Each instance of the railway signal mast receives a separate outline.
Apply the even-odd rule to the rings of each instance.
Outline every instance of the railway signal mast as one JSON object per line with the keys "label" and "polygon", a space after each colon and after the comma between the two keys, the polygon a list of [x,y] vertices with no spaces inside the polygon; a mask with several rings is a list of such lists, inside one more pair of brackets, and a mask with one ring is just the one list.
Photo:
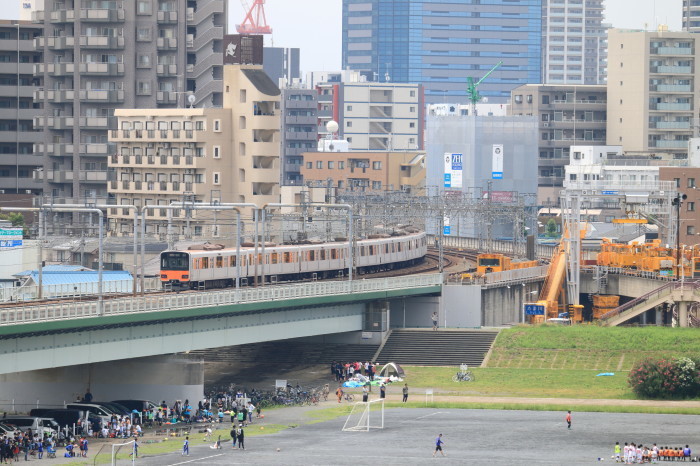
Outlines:
{"label": "railway signal mast", "polygon": [[246,0],[241,0],[241,3],[247,13],[242,23],[235,26],[239,34],[272,34],[272,28],[267,23],[264,8],[265,0],[254,0],[251,7]]}

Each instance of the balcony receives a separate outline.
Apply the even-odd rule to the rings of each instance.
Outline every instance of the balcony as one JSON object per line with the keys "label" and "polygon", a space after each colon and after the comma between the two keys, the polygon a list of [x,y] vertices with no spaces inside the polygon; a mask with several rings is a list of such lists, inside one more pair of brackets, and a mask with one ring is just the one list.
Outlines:
{"label": "balcony", "polygon": [[75,65],[72,63],[49,63],[45,64],[41,63],[34,66],[34,75],[43,75],[45,72],[54,77],[59,77],[64,76],[73,75],[75,71]]}
{"label": "balcony", "polygon": [[80,9],[80,18],[87,22],[124,22],[125,18],[125,10],[121,7],[116,9]]}
{"label": "balcony", "polygon": [[661,85],[651,86],[651,92],[677,93],[691,93],[692,91],[690,85],[681,85],[663,84]]}
{"label": "balcony", "polygon": [[[54,144],[47,144],[46,146],[47,152],[49,156],[74,156],[74,144],[56,143]],[[42,153],[44,148],[44,144],[37,144],[35,150],[38,153]]]}
{"label": "balcony", "polygon": [[158,38],[157,41],[157,49],[160,50],[176,50],[177,48],[177,39],[175,38]]}
{"label": "balcony", "polygon": [[652,103],[651,108],[652,110],[665,111],[691,111],[691,103],[658,103],[654,106]]}
{"label": "balcony", "polygon": [[171,64],[173,65],[169,65],[159,64],[158,63],[156,71],[158,76],[177,76],[177,65]]}
{"label": "balcony", "polygon": [[80,36],[80,45],[85,48],[106,49],[123,49],[125,41],[124,42],[124,37],[104,36]]}
{"label": "balcony", "polygon": [[58,50],[73,49],[75,41],[73,36],[52,36],[50,37],[38,37],[34,39],[35,47],[37,49],[41,49],[45,46],[52,50]]}
{"label": "balcony", "polygon": [[688,150],[688,140],[657,140],[650,143],[650,147],[662,148],[669,149],[683,149]]}
{"label": "balcony", "polygon": [[662,66],[650,67],[650,72],[658,74],[688,74],[692,73],[692,67],[688,66],[663,65]]}
{"label": "balcony", "polygon": [[285,137],[288,142],[293,140],[298,141],[317,141],[317,133],[313,132],[299,131],[300,132],[289,131],[285,133]]}
{"label": "balcony", "polygon": [[662,121],[651,123],[650,127],[658,129],[667,130],[690,130],[690,122],[684,121],[675,122],[675,121],[666,122]]}
{"label": "balcony", "polygon": [[74,125],[74,117],[51,117],[39,116],[34,118],[34,128],[42,128],[45,126],[51,129],[55,130],[72,129]]}
{"label": "balcony", "polygon": [[[70,23],[74,22],[75,18],[75,14],[74,10],[62,9],[63,10],[51,11],[49,15],[48,22],[52,24],[59,24]],[[45,17],[45,14],[42,15]]]}
{"label": "balcony", "polygon": [[105,130],[110,128],[112,122],[116,123],[115,117],[80,117],[79,122],[81,128],[86,129]]}
{"label": "balcony", "polygon": [[692,48],[688,47],[657,47],[659,48],[653,49],[649,52],[652,54],[660,55],[664,55],[687,56],[692,55]]}
{"label": "balcony", "polygon": [[38,90],[34,92],[34,99],[40,101],[46,98],[49,102],[56,103],[67,103],[75,101],[75,90]]}
{"label": "balcony", "polygon": [[124,75],[125,67],[123,63],[79,63],[79,73],[87,75],[110,76],[119,76]]}
{"label": "balcony", "polygon": [[319,94],[317,97],[317,101],[323,103],[328,103],[333,101],[333,95],[331,94]]}
{"label": "balcony", "polygon": [[285,116],[285,124],[300,124],[316,126],[317,122],[316,116]]}
{"label": "balcony", "polygon": [[90,170],[92,171],[84,170],[79,171],[79,180],[85,182],[90,182],[103,183],[108,181],[108,172],[105,170]]}
{"label": "balcony", "polygon": [[173,24],[177,23],[178,19],[177,11],[157,11],[157,22],[163,24]]}
{"label": "balcony", "polygon": [[74,178],[72,171],[63,171],[48,170],[46,173],[46,180],[50,182],[61,183],[72,182]]}
{"label": "balcony", "polygon": [[81,101],[100,103],[122,103],[124,100],[124,91],[120,90],[80,90],[79,95]]}
{"label": "balcony", "polygon": [[177,93],[173,91],[158,91],[156,95],[156,99],[158,103],[166,103],[175,104],[177,101]]}

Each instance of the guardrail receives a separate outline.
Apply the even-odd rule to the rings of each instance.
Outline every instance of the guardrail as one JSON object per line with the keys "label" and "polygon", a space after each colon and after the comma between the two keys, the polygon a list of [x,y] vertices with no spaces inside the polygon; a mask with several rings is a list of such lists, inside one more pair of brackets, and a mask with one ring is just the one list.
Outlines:
{"label": "guardrail", "polygon": [[95,317],[157,312],[167,310],[189,309],[227,305],[325,296],[344,295],[432,286],[442,286],[443,280],[442,274],[426,274],[389,278],[366,279],[350,281],[327,281],[288,285],[277,285],[258,288],[246,288],[237,290],[203,291],[188,293],[162,293],[142,296],[108,299],[103,302],[103,311],[100,315],[97,301],[83,302],[63,302],[23,307],[0,307],[0,326]]}
{"label": "guardrail", "polygon": [[543,278],[547,273],[549,267],[545,265],[546,266],[539,266],[521,269],[512,270],[500,272],[496,272],[485,274],[484,279],[484,284],[488,285],[491,284],[500,284],[523,281],[531,279],[536,279]]}
{"label": "guardrail", "polygon": [[[97,281],[92,282],[81,282],[58,284],[48,284],[44,283],[42,286],[42,295],[44,300],[55,299],[80,299],[95,298],[99,292],[99,285]],[[39,292],[39,285],[26,285],[28,286],[10,287],[6,287],[0,288],[0,301],[5,303],[16,302],[38,301]],[[103,294],[107,295],[116,294],[128,294],[133,293],[134,279],[129,280],[103,280]],[[161,289],[161,282],[159,277],[149,277],[144,279],[144,283],[146,291],[156,291]]]}
{"label": "guardrail", "polygon": [[624,304],[619,306],[604,314],[600,318],[601,321],[605,321],[617,316],[633,308],[639,304],[651,300],[655,300],[672,292],[678,289],[686,288],[694,291],[700,289],[700,281],[685,281],[683,282],[673,282],[667,283],[656,289],[650,292],[640,296]]}

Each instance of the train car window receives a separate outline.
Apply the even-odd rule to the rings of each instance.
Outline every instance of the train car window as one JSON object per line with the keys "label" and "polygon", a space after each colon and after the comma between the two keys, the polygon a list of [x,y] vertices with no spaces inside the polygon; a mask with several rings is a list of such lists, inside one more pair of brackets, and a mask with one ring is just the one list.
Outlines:
{"label": "train car window", "polygon": [[277,264],[278,262],[278,253],[272,253],[271,256],[271,263],[273,264]]}
{"label": "train car window", "polygon": [[310,251],[309,252],[309,260],[311,261],[315,261],[315,252],[316,251],[312,250]]}
{"label": "train car window", "polygon": [[216,268],[223,268],[223,257],[221,256],[217,256],[216,259]]}
{"label": "train car window", "polygon": [[320,252],[320,260],[326,260],[326,251],[325,249],[321,249]]}
{"label": "train car window", "polygon": [[243,255],[241,258],[241,266],[243,267],[247,266],[248,262],[247,255]]}
{"label": "train car window", "polygon": [[263,262],[263,258],[262,253],[259,253],[257,256],[257,264],[261,265],[265,262]]}
{"label": "train car window", "polygon": [[170,252],[166,253],[163,253],[161,257],[161,270],[180,270],[184,271],[189,269],[189,256],[187,253],[175,252]]}
{"label": "train car window", "polygon": [[209,268],[209,258],[204,257],[204,258],[201,259],[201,265],[202,269],[206,269]]}
{"label": "train car window", "polygon": [[331,258],[332,260],[336,260],[337,258],[337,249],[331,249]]}
{"label": "train car window", "polygon": [[283,255],[283,263],[290,263],[290,253],[288,252],[284,252]]}
{"label": "train car window", "polygon": [[385,255],[387,253],[389,253],[389,246],[390,245],[386,244],[384,246],[384,251]]}
{"label": "train car window", "polygon": [[366,249],[367,247],[366,246],[362,246],[360,249],[361,253],[361,256],[365,256],[367,255],[366,253]]}
{"label": "train car window", "polygon": [[398,252],[401,252],[402,250],[402,243],[398,243],[397,248]]}
{"label": "train car window", "polygon": [[236,267],[236,256],[230,256],[229,259],[229,267]]}

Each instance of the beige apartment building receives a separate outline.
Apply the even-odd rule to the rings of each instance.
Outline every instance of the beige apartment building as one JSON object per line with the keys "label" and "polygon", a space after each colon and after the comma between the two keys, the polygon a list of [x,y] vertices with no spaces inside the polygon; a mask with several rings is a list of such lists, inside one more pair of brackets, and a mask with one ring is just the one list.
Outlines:
{"label": "beige apartment building", "polygon": [[[174,202],[215,203],[254,203],[261,206],[269,202],[279,202],[279,90],[259,65],[225,65],[224,70],[224,108],[122,109],[115,111],[119,129],[111,131],[110,142],[116,143],[116,153],[109,158],[109,166],[117,178],[109,184],[109,192],[119,204],[140,206],[165,206]],[[214,220],[211,212],[193,211],[188,220],[184,210],[172,211],[174,234],[188,237],[229,235]],[[112,208],[107,214],[116,234],[127,234],[133,230],[133,214],[129,210]],[[167,209],[147,210],[146,231],[150,234],[167,234]]]}
{"label": "beige apartment building", "polygon": [[622,145],[625,153],[640,153],[652,155],[658,153],[670,153],[676,158],[687,158],[688,141],[693,135],[694,120],[697,116],[700,100],[700,62],[697,58],[700,36],[694,33],[665,31],[651,32],[611,29],[608,38],[608,112],[607,145]]}
{"label": "beige apartment building", "polygon": [[538,121],[538,204],[551,206],[559,204],[559,195],[565,175],[565,166],[569,164],[570,156],[570,146],[575,145],[604,145],[606,140],[607,100],[606,85],[569,85],[527,84],[511,90],[510,114],[516,116],[536,116]]}
{"label": "beige apartment building", "polygon": [[305,184],[309,186],[325,186],[334,187],[339,190],[360,191],[401,191],[412,192],[425,186],[425,153],[413,151],[371,152],[308,152],[304,154],[304,163],[302,170]]}

